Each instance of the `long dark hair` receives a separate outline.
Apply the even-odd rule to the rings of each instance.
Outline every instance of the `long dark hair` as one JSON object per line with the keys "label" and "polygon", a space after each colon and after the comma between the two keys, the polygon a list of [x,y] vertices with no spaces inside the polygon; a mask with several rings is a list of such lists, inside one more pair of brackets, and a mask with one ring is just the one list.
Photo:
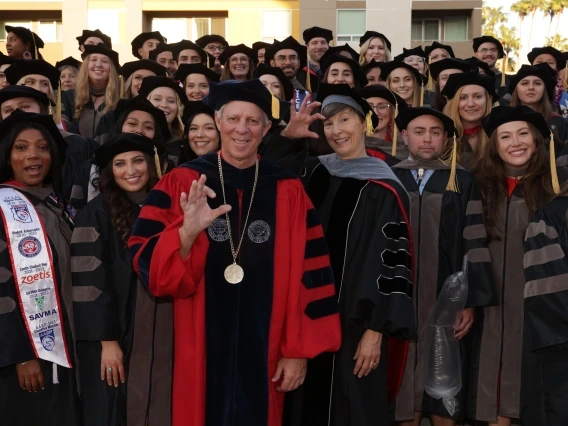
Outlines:
{"label": "long dark hair", "polygon": [[[499,206],[502,201],[503,197],[507,197],[508,189],[506,180],[507,176],[504,162],[499,156],[497,149],[497,133],[495,130],[489,139],[483,155],[474,166],[472,171],[478,183],[484,208],[484,220],[490,240],[499,240],[499,231],[504,232],[504,226],[498,226],[504,223],[505,218],[499,218]],[[543,137],[533,124],[527,123],[535,143],[535,150],[527,164],[527,170],[519,182],[523,184],[522,193],[531,216],[539,208],[545,205],[555,196],[552,185],[549,155],[545,147]]]}
{"label": "long dark hair", "polygon": [[[126,191],[116,183],[113,172],[113,164],[111,160],[106,166],[99,170],[99,176],[96,183],[105,200],[110,207],[111,219],[112,223],[123,242],[126,245],[132,231],[137,216],[130,200],[127,195]],[[148,192],[155,186],[159,179],[156,170],[153,158],[144,154],[150,176],[145,189]]]}
{"label": "long dark hair", "polygon": [[39,130],[47,142],[49,147],[51,158],[51,165],[43,183],[51,185],[58,199],[64,201],[62,195],[63,191],[62,172],[63,164],[60,157],[59,147],[51,135],[42,125],[32,122],[22,122],[16,124],[8,134],[1,139],[0,144],[0,184],[13,178],[13,171],[10,163],[12,147],[18,135],[23,131],[30,129]]}
{"label": "long dark hair", "polygon": [[[215,123],[215,116],[204,112],[198,112],[189,116],[189,117],[184,124],[185,128],[181,148],[181,153],[179,163],[180,164],[196,159],[198,156],[191,148],[189,140],[189,130],[192,123],[196,116],[203,114],[210,115]],[[221,138],[219,130],[215,127],[219,137],[219,144],[218,148],[221,149]]]}
{"label": "long dark hair", "polygon": [[[136,109],[132,110],[124,111],[119,117],[114,127],[110,130],[108,138],[109,140],[113,137],[123,133],[122,128],[128,116],[131,112],[136,111]],[[162,132],[162,131],[157,122],[154,123],[155,129],[155,136],[151,139],[162,144],[166,143],[165,137]]]}

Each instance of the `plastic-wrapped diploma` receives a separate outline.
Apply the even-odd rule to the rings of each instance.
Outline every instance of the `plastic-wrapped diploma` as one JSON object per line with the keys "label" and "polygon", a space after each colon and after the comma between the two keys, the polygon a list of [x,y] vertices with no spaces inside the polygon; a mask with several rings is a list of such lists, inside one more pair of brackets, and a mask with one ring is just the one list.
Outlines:
{"label": "plastic-wrapped diploma", "polygon": [[456,397],[462,386],[460,347],[459,341],[454,336],[454,326],[461,318],[468,295],[467,268],[467,261],[464,257],[463,270],[448,277],[445,281],[431,314],[426,335],[425,371],[424,388],[428,395],[437,400],[442,399],[443,403],[449,414],[453,416],[458,409]]}

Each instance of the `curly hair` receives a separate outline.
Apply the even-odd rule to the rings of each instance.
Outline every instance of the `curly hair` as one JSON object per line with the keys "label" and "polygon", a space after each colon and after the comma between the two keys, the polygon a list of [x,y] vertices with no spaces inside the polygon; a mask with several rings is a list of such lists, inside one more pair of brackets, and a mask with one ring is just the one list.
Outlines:
{"label": "curly hair", "polygon": [[[137,216],[132,208],[132,203],[128,197],[127,192],[116,183],[113,172],[113,163],[109,161],[109,164],[99,170],[99,177],[93,181],[93,185],[98,188],[107,203],[110,207],[110,213],[112,224],[123,242],[126,246],[136,220]],[[155,186],[159,179],[155,168],[154,159],[144,153],[150,177],[144,191],[148,192]]]}
{"label": "curly hair", "polygon": [[[503,233],[505,218],[499,217],[499,206],[503,198],[508,195],[506,166],[498,153],[497,146],[497,131],[494,131],[487,144],[484,154],[472,168],[472,172],[479,186],[484,210],[484,220],[490,240],[499,240],[499,232]],[[527,164],[527,169],[520,181],[523,185],[522,192],[531,217],[538,208],[545,205],[555,196],[552,185],[549,155],[545,147],[543,135],[531,124],[527,123],[535,144],[535,150]]]}

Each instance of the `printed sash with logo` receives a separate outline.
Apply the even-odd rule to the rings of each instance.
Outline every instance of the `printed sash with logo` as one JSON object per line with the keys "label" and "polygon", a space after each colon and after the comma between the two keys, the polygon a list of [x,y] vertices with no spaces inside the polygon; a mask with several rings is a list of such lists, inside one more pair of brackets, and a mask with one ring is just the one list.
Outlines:
{"label": "printed sash with logo", "polygon": [[51,251],[43,224],[33,204],[20,192],[11,188],[0,188],[0,211],[3,217],[14,277],[21,310],[36,357],[69,368],[71,364],[64,333],[61,309]]}

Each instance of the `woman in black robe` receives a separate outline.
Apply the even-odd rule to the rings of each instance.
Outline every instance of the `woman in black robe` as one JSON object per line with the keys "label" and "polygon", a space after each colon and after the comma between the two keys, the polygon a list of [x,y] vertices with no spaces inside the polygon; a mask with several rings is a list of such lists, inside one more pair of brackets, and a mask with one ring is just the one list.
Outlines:
{"label": "woman in black robe", "polygon": [[319,95],[323,100],[322,109],[326,136],[335,153],[319,157],[309,168],[307,178],[307,191],[321,217],[330,252],[330,257],[339,299],[343,341],[340,350],[334,354],[324,354],[308,362],[308,371],[304,385],[296,396],[290,415],[292,425],[387,426],[394,420],[393,400],[399,387],[407,348],[407,339],[414,337],[416,332],[412,301],[412,246],[409,228],[409,196],[391,170],[382,160],[367,156],[365,148],[366,116],[377,125],[377,119],[368,103],[346,85],[330,85],[323,83],[319,86]]}
{"label": "woman in black robe", "polygon": [[[131,133],[124,133],[112,139],[96,151],[94,162],[100,169],[100,175],[95,182],[101,192],[77,214],[71,249],[74,266],[73,277],[75,324],[82,395],[83,426],[107,426],[168,424],[170,405],[171,381],[172,310],[169,303],[153,297],[138,281],[138,277],[132,268],[126,243],[147,194],[159,180],[154,155],[154,141],[143,136]],[[164,145],[156,147],[162,152]]]}
{"label": "woman in black robe", "polygon": [[[70,366],[75,367],[71,275],[71,261],[69,245],[71,239],[73,214],[61,197],[62,185],[61,169],[65,156],[66,144],[50,116],[16,110],[0,124],[0,133],[3,137],[0,142],[0,188],[14,189],[27,198],[34,207],[42,222],[46,240],[51,251],[55,282],[54,288],[59,300],[60,326]],[[43,297],[34,298],[37,307],[35,319],[29,318],[29,309],[25,313],[19,300],[23,293],[17,290],[3,215],[0,215],[0,308],[0,328],[3,338],[0,347],[0,421],[1,425],[20,426],[40,425],[53,426],[80,426],[80,421],[75,370],[39,358],[39,353],[30,340],[28,326],[46,326],[46,322],[40,323],[38,318],[45,314]],[[37,258],[30,257],[30,267],[37,263]]]}

